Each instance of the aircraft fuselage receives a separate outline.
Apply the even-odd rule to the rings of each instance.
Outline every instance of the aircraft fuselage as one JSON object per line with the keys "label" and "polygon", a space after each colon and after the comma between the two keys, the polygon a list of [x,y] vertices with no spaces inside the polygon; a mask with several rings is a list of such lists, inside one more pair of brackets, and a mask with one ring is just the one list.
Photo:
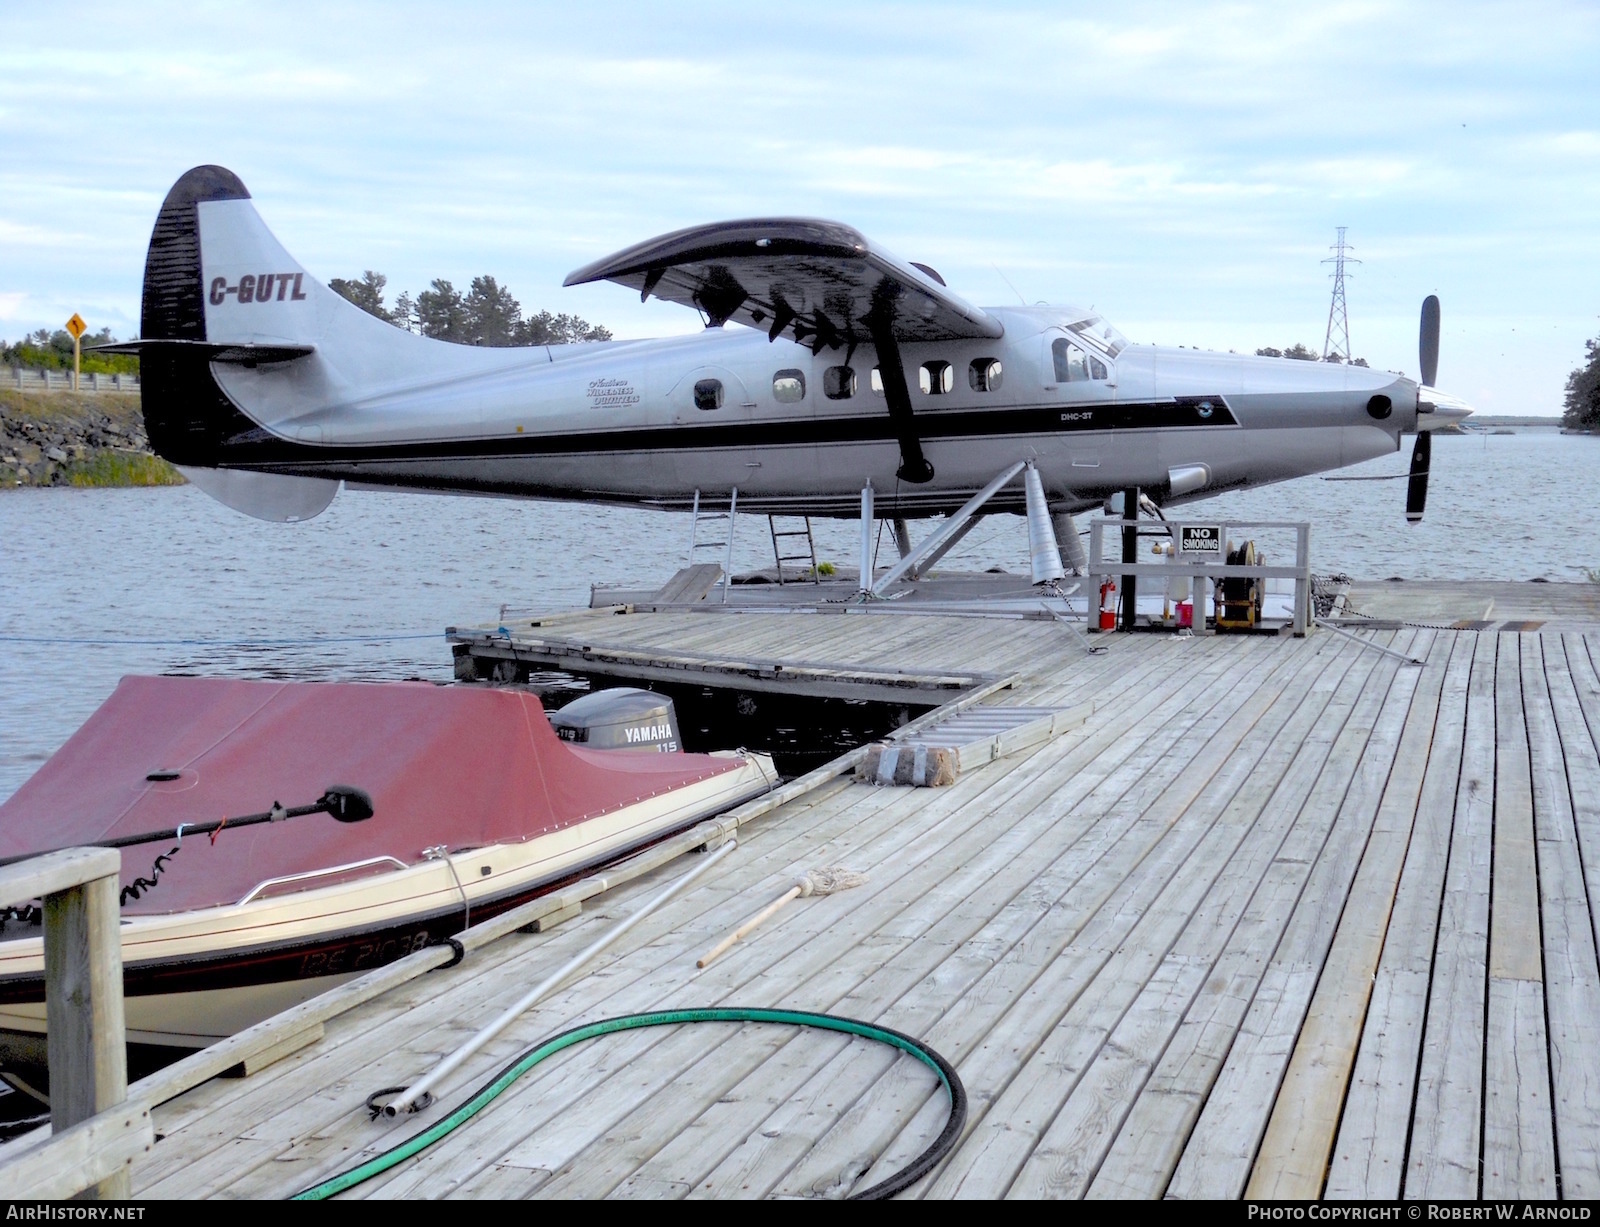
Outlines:
{"label": "aircraft fuselage", "polygon": [[[1053,501],[1073,509],[1097,504],[1114,491],[1136,485],[1172,502],[1332,469],[1398,450],[1402,432],[1416,429],[1417,384],[1366,368],[1141,345],[1097,355],[1083,380],[1059,380],[1051,360],[1051,342],[1073,336],[1050,322],[1081,317],[1070,310],[996,308],[1007,334],[998,341],[952,341],[903,346],[919,433],[936,476],[918,486],[895,480],[899,451],[881,394],[872,389],[875,356],[869,344],[845,358],[734,326],[676,338],[511,350],[452,350],[478,368],[345,398],[316,378],[320,354],[295,365],[291,389],[275,367],[214,366],[221,389],[280,442],[243,444],[223,463],[300,476],[473,492],[689,507],[694,495],[721,499],[737,486],[741,505],[753,511],[853,515],[867,481],[906,516],[948,512],[1017,458],[1033,458]],[[974,387],[973,366],[998,361],[998,388]],[[1385,395],[1392,410],[1381,420],[1367,406]],[[1174,471],[1199,484],[1171,490]],[[916,381],[929,364],[935,378]]]}

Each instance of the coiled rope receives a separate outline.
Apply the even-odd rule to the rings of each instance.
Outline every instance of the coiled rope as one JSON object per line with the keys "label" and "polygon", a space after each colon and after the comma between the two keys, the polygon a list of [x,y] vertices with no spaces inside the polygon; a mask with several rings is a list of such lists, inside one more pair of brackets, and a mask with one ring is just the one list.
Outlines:
{"label": "coiled rope", "polygon": [[[574,1027],[545,1040],[520,1054],[447,1117],[411,1138],[358,1165],[296,1194],[293,1200],[323,1200],[347,1191],[432,1146],[474,1117],[529,1070],[556,1053],[592,1038],[634,1029],[690,1023],[747,1022],[800,1026],[838,1032],[890,1045],[918,1059],[936,1073],[950,1097],[950,1112],[943,1130],[917,1158],[885,1180],[851,1196],[852,1200],[882,1200],[904,1190],[930,1171],[952,1149],[967,1119],[967,1096],[958,1074],[945,1058],[921,1041],[889,1028],[844,1017],[815,1012],[765,1008],[719,1007],[648,1012],[616,1017]],[[405,1087],[396,1087],[377,1092],[372,1098],[405,1092]]]}

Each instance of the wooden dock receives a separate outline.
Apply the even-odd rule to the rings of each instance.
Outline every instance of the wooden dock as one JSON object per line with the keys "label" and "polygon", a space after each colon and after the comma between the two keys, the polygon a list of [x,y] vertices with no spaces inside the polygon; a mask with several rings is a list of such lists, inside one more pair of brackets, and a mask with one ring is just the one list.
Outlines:
{"label": "wooden dock", "polygon": [[[626,614],[595,610],[517,631],[519,641],[703,672],[838,675],[829,685],[908,684],[934,696],[1015,674],[994,704],[1080,708],[1087,718],[1054,738],[965,773],[949,788],[879,787],[840,777],[740,828],[739,848],[469,1062],[425,1117],[372,1123],[362,1105],[369,1092],[409,1081],[694,861],[691,856],[589,900],[578,917],[547,932],[510,935],[327,1020],[317,1040],[246,1078],[211,1080],[155,1108],[156,1146],[133,1170],[135,1197],[285,1197],[421,1130],[531,1043],[575,1024],[632,1011],[707,1005],[788,1006],[876,1021],[925,1039],[957,1067],[971,1100],[965,1135],[946,1160],[908,1194],[935,1197],[1600,1197],[1600,979],[1595,922],[1600,876],[1600,627],[1520,633],[1407,627],[1361,632],[1417,666],[1343,638],[1107,636],[1094,656],[1067,626],[1045,620],[681,611]],[[710,1024],[624,1033],[566,1051],[535,1069],[457,1133],[354,1192],[369,1197],[837,1197],[873,1184],[921,1150],[942,1126],[948,1102],[927,1068],[863,1040],[779,1026]],[[695,958],[808,868],[865,870],[865,886],[795,903],[702,972]]]}

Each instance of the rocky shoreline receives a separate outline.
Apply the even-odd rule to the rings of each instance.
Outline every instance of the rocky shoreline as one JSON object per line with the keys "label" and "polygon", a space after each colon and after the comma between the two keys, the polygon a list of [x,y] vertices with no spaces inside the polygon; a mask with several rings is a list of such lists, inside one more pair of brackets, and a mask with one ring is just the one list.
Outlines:
{"label": "rocky shoreline", "polygon": [[183,484],[183,477],[171,465],[152,454],[145,431],[138,393],[28,393],[0,390],[0,488],[49,487],[147,486]]}

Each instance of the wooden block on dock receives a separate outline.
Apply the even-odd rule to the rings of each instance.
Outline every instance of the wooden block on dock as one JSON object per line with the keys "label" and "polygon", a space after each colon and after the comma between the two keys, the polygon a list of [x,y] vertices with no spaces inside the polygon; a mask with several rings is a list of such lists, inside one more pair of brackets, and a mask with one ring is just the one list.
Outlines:
{"label": "wooden block on dock", "polygon": [[530,933],[546,932],[561,924],[578,916],[582,911],[582,902],[575,902],[556,911],[537,918],[519,930],[519,932]]}
{"label": "wooden block on dock", "polygon": [[271,1046],[249,1055],[241,1062],[224,1072],[223,1077],[240,1078],[250,1077],[280,1060],[322,1040],[325,1032],[323,1023],[318,1021],[303,1029],[290,1034]]}

